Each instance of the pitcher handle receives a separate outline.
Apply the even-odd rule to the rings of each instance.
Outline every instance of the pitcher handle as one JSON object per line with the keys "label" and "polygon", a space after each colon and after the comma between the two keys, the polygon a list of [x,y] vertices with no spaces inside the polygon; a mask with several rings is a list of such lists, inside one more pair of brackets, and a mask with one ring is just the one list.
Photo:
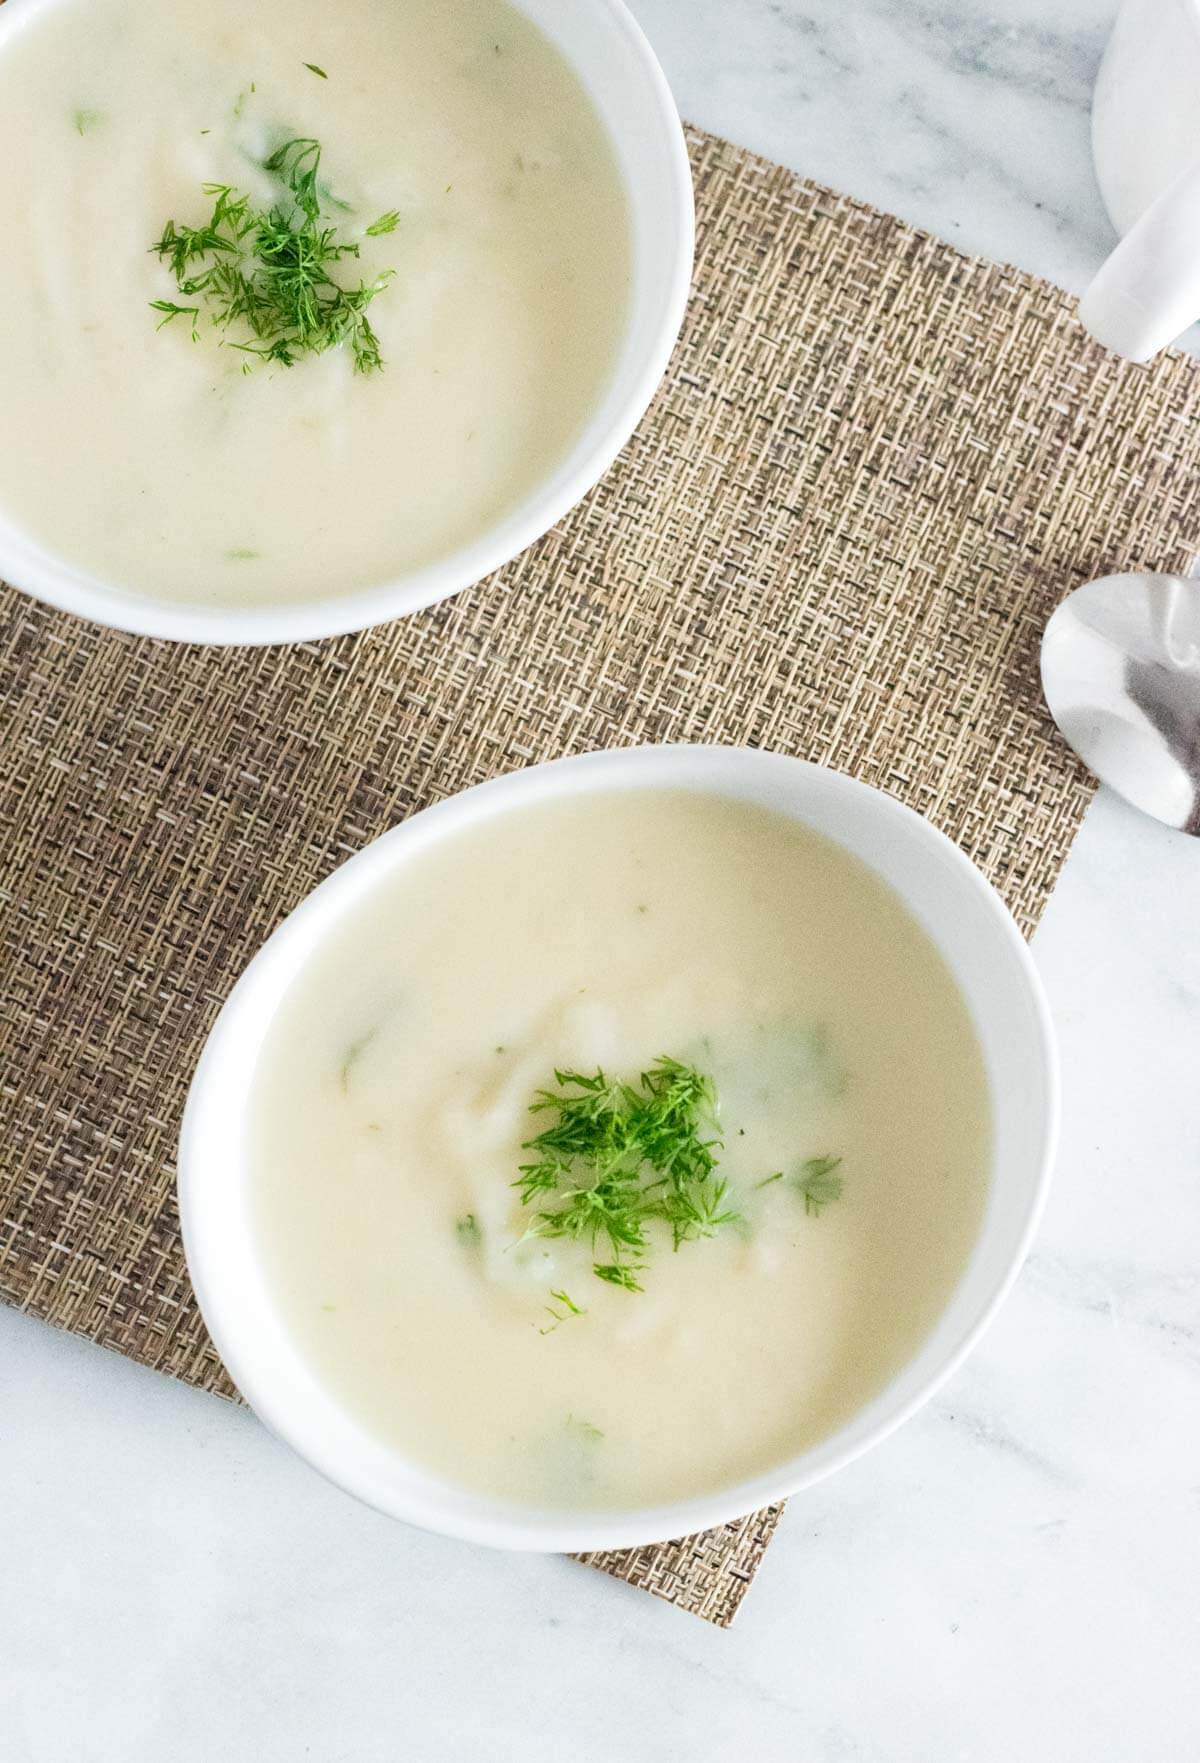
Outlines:
{"label": "pitcher handle", "polygon": [[1079,317],[1092,336],[1106,347],[1134,361],[1146,361],[1200,317],[1200,157],[1151,204],[1102,265],[1080,302]]}

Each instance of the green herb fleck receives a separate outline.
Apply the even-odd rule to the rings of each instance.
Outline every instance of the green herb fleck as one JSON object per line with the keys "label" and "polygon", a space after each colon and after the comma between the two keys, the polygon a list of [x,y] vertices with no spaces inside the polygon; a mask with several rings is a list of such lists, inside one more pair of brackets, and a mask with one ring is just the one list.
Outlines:
{"label": "green herb fleck", "polygon": [[387,212],[366,228],[367,236],[380,236],[395,231],[400,222],[400,212],[392,210]]}
{"label": "green herb fleck", "polygon": [[95,109],[80,107],[73,112],[73,122],[76,131],[81,137],[99,124],[103,119],[103,113]]}
{"label": "green herb fleck", "polygon": [[245,548],[232,548],[225,553],[229,560],[254,560],[260,558],[260,553],[256,550]]}
{"label": "green herb fleck", "polygon": [[738,1222],[741,1216],[734,1207],[724,1205],[728,1184],[721,1180],[704,1186],[682,1191],[671,1201],[672,1209],[664,1213],[673,1228],[673,1246],[677,1251],[682,1243],[713,1235],[721,1226]]}
{"label": "green herb fleck", "polygon": [[842,1161],[840,1157],[820,1156],[809,1159],[802,1164],[794,1180],[794,1184],[803,1197],[806,1214],[818,1216],[824,1206],[840,1198],[843,1191],[843,1182],[840,1176],[834,1173]]}
{"label": "green herb fleck", "polygon": [[303,65],[315,75],[324,80],[328,80],[328,74],[319,65],[309,62],[304,62]]}
{"label": "green herb fleck", "polygon": [[[549,1294],[556,1304],[545,1306],[546,1312],[552,1319],[550,1325],[539,1328],[539,1333],[547,1335],[555,1331],[559,1325],[570,1317],[585,1316],[586,1310],[575,1304],[569,1295],[563,1290],[552,1290]],[[561,1310],[555,1306],[562,1306]]]}
{"label": "green herb fleck", "polygon": [[482,1243],[482,1229],[473,1213],[469,1213],[457,1220],[455,1227],[457,1236],[462,1246],[470,1248],[478,1248]]}
{"label": "green herb fleck", "polygon": [[[264,162],[264,168],[280,180],[281,199],[265,211],[251,206],[251,198],[228,185],[212,184],[203,187],[214,206],[206,221],[195,227],[168,221],[151,250],[168,265],[184,298],[198,299],[221,335],[222,343],[258,359],[289,368],[302,358],[342,346],[350,348],[356,371],[367,373],[383,367],[378,339],[366,311],[393,274],[387,270],[373,280],[348,287],[333,278],[332,269],[343,257],[359,255],[358,243],[338,240],[335,228],[323,223],[321,201],[336,201],[318,180],[322,149],[313,138],[294,138],[286,142]],[[174,316],[169,303],[152,302],[155,309]]]}
{"label": "green herb fleck", "polygon": [[644,1288],[636,1277],[642,1270],[642,1264],[604,1264],[594,1263],[592,1271],[597,1278],[631,1292],[642,1292]]}
{"label": "green herb fleck", "polygon": [[[339,1081],[343,1094],[348,1093],[351,1074],[353,1069],[378,1032],[378,1028],[374,1027],[358,1038],[348,1049],[339,1071]],[[239,556],[252,557],[258,554],[253,552],[231,552],[230,557]]]}
{"label": "green herb fleck", "polygon": [[568,1430],[580,1438],[592,1443],[602,1440],[605,1436],[603,1431],[585,1418],[577,1417],[573,1414],[568,1414],[565,1423]]}
{"label": "green herb fleck", "polygon": [[195,306],[187,306],[164,300],[157,300],[150,303],[152,309],[164,314],[156,328],[161,329],[176,317],[185,315],[190,316],[192,321],[191,328],[193,341],[198,339],[198,326],[199,308]]}

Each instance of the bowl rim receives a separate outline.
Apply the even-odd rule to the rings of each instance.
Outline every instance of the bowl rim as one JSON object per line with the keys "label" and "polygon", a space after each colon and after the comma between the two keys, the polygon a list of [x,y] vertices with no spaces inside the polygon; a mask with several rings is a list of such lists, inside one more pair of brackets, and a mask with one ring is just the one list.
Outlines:
{"label": "bowl rim", "polygon": [[[617,42],[643,75],[646,111],[661,139],[673,227],[665,242],[670,274],[656,277],[653,294],[659,315],[636,360],[626,366],[627,390],[600,427],[598,404],[575,440],[542,482],[476,539],[441,558],[366,588],[298,601],[221,607],[153,597],[104,581],[59,556],[7,518],[0,500],[0,578],[35,600],[107,628],[145,637],[218,646],[257,646],[320,640],[358,632],[426,609],[485,580],[547,534],[601,480],[634,433],[663,378],[683,322],[691,281],[695,243],[694,192],[683,126],[666,78],[647,38],[623,0],[589,0],[608,15]],[[40,7],[60,0],[12,0],[0,9],[0,54]],[[630,336],[636,306],[631,298],[621,347]],[[614,391],[611,378],[600,404]]]}
{"label": "bowl rim", "polygon": [[[186,1101],[178,1157],[178,1200],[185,1255],[200,1310],[225,1367],[258,1417],[329,1481],[388,1515],[452,1537],[503,1549],[569,1553],[637,1547],[722,1526],[791,1496],[835,1473],[891,1435],[925,1404],[960,1367],[996,1315],[1021,1270],[1044,1208],[1058,1134],[1061,1086],[1050,1010],[1029,947],[996,890],[962,850],[921,815],[885,792],[833,769],[759,748],[703,743],[655,743],[568,756],[500,775],[413,814],[364,846],[307,895],[258,950],[233,988],[206,1040]],[[213,1105],[213,1074],[270,967],[280,962],[294,975],[303,965],[317,921],[337,922],[346,899],[362,893],[433,841],[530,801],[606,787],[656,787],[652,767],[666,768],[673,759],[710,768],[704,782],[660,776],[656,785],[735,797],[746,766],[794,779],[803,773],[805,786],[869,799],[882,828],[908,829],[968,886],[996,925],[1032,1023],[1042,1084],[1036,1165],[1014,1246],[954,1344],[902,1400],[886,1407],[887,1391],[922,1355],[954,1303],[956,1284],[930,1329],[880,1391],[827,1436],[780,1465],[709,1494],[636,1509],[582,1511],[494,1501],[495,1512],[463,1514],[452,1507],[461,1494],[485,1506],[488,1495],[450,1483],[394,1449],[388,1455],[425,1475],[433,1495],[380,1498],[315,1435],[298,1442],[295,1414],[282,1412],[266,1375],[249,1363],[235,1316],[215,1297],[200,1242],[203,1236],[203,1113]],[[860,1437],[837,1442],[877,1402],[887,1409]],[[792,816],[805,823],[802,806]]]}

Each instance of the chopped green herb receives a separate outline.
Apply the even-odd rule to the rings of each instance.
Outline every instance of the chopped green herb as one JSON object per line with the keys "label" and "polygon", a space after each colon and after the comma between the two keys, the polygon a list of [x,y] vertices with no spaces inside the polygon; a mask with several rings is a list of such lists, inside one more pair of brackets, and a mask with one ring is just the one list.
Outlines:
{"label": "chopped green herb", "polygon": [[594,1263],[592,1271],[597,1278],[631,1292],[640,1292],[644,1290],[637,1277],[642,1270],[642,1264],[602,1264]]}
{"label": "chopped green herb", "polygon": [[469,1213],[456,1221],[456,1233],[459,1240],[465,1247],[475,1248],[482,1244],[482,1230],[474,1214]]}
{"label": "chopped green herb", "polygon": [[723,1225],[740,1222],[740,1215],[734,1207],[723,1205],[727,1191],[727,1183],[722,1179],[709,1185],[682,1192],[677,1197],[672,1211],[667,1214],[673,1233],[673,1247],[677,1250],[682,1243],[713,1235]]}
{"label": "chopped green herb", "polygon": [[321,67],[314,63],[306,62],[303,65],[315,75],[324,80],[328,80],[328,74]]}
{"label": "chopped green herb", "polygon": [[366,228],[367,236],[379,236],[395,231],[400,222],[400,212],[392,210],[387,212]]}
{"label": "chopped green herb", "polygon": [[195,306],[187,306],[164,300],[157,300],[150,303],[152,309],[165,314],[156,328],[161,329],[176,317],[186,315],[191,317],[192,323],[191,327],[193,340],[198,338],[198,326],[199,308]]}
{"label": "chopped green herb", "polygon": [[539,1333],[546,1335],[555,1331],[559,1325],[570,1317],[584,1316],[587,1311],[576,1304],[564,1290],[551,1290],[550,1297],[563,1309],[559,1309],[552,1305],[545,1306],[546,1312],[552,1319],[550,1325],[539,1328]]}
{"label": "chopped green herb", "polygon": [[[721,1149],[716,1091],[707,1074],[663,1056],[633,1084],[610,1079],[601,1069],[592,1074],[557,1069],[554,1089],[539,1090],[530,1106],[533,1113],[553,1112],[553,1122],[523,1146],[536,1157],[521,1166],[515,1183],[523,1205],[535,1208],[524,1238],[560,1238],[608,1248],[610,1258],[593,1260],[594,1277],[630,1292],[639,1292],[652,1246],[651,1228],[657,1223],[670,1228],[673,1249],[743,1222],[717,1169],[716,1152]],[[843,1193],[839,1157],[821,1156],[807,1159],[789,1180],[803,1198],[806,1212],[814,1216]],[[778,1170],[755,1185],[761,1188],[786,1179]]]}
{"label": "chopped green herb", "polygon": [[77,108],[73,114],[73,121],[76,132],[82,137],[103,120],[102,112],[89,108]]}
{"label": "chopped green herb", "polygon": [[663,1056],[633,1085],[612,1081],[603,1073],[555,1072],[557,1091],[540,1090],[530,1107],[534,1114],[553,1110],[557,1119],[524,1147],[537,1153],[536,1160],[521,1166],[516,1183],[524,1205],[539,1202],[528,1236],[586,1241],[593,1249],[603,1240],[611,1251],[611,1260],[594,1262],[594,1276],[630,1291],[638,1291],[649,1245],[647,1227],[656,1220],[670,1226],[674,1249],[738,1220],[736,1209],[726,1203],[727,1184],[716,1178],[716,1095],[709,1076]]}
{"label": "chopped green herb", "polygon": [[245,548],[234,548],[227,551],[226,556],[231,560],[253,560],[260,558],[260,553],[256,550]]}
{"label": "chopped green herb", "polygon": [[[225,184],[203,186],[214,205],[206,222],[194,227],[168,221],[151,250],[169,266],[184,297],[199,299],[225,344],[255,358],[289,367],[301,358],[344,345],[351,349],[355,370],[366,373],[383,367],[378,338],[367,316],[367,308],[393,274],[387,270],[373,280],[348,287],[333,279],[332,269],[342,257],[359,255],[358,243],[338,240],[335,228],[322,223],[321,199],[334,201],[318,178],[322,149],[314,138],[295,138],[286,142],[263,163],[281,184],[281,199],[266,211],[251,206],[251,197]],[[152,302],[155,309],[176,316],[169,302]]]}
{"label": "chopped green herb", "polygon": [[840,1157],[820,1156],[808,1160],[802,1164],[794,1180],[794,1184],[803,1197],[806,1213],[818,1217],[823,1207],[841,1197],[843,1189],[842,1177],[834,1173],[842,1161]]}

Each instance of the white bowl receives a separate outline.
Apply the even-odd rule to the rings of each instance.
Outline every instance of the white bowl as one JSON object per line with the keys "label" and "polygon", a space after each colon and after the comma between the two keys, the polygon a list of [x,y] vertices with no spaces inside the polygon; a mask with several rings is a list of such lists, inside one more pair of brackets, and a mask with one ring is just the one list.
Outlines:
{"label": "white bowl", "polygon": [[[1042,1206],[1058,1120],[1056,1060],[1046,1003],[1026,945],[997,894],[963,854],[920,816],[872,788],[821,767],[755,749],[662,745],[562,759],[489,782],[416,815],[351,858],[287,919],[252,962],[219,1016],[196,1071],[182,1127],[179,1193],[185,1250],[200,1308],[230,1373],[260,1417],[329,1478],[384,1512],[444,1533],[500,1547],[566,1551],[634,1546],[707,1528],[788,1496],[848,1463],[911,1415],[961,1362],[997,1309],[1022,1263]],[[937,947],[959,983],[981,1044],[994,1113],[994,1143],[985,1218],[966,1269],[932,1332],[892,1382],[836,1432],[789,1461],[703,1498],[621,1512],[543,1510],[449,1485],[375,1439],[315,1377],[273,1306],[254,1248],[249,1210],[245,1127],[259,1053],[281,998],[313,952],[389,874],[447,836],[520,806],[576,792],[647,787],[706,791],[762,804],[799,820],[854,854],[895,889]]]}
{"label": "white bowl", "polygon": [[[557,523],[603,475],[632,433],[658,386],[682,322],[692,267],[694,224],[690,168],[677,110],[653,52],[621,0],[510,0],[558,46],[590,94],[614,146],[629,203],[632,235],[632,289],[625,333],[607,389],[578,440],[544,483],[475,541],[435,562],[368,589],[272,606],[209,607],[129,592],[54,555],[6,519],[3,510],[3,462],[0,467],[0,576],[39,600],[107,626],[156,637],[219,644],[261,644],[325,638],[388,621],[445,599],[501,567]],[[56,0],[11,0],[0,8],[0,52],[40,9]]]}

